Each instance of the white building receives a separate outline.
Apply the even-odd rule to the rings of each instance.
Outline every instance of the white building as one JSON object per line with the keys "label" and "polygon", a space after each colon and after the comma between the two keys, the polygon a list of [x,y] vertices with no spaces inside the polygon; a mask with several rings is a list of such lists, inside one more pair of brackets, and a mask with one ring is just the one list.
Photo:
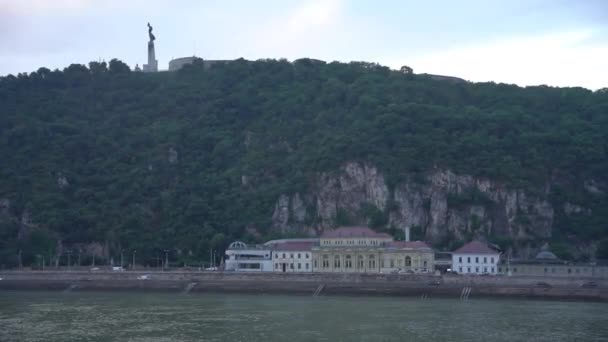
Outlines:
{"label": "white building", "polygon": [[273,257],[272,261],[273,265],[273,270],[276,272],[312,272],[312,255],[311,248],[317,243],[310,241],[304,241],[300,242],[292,241],[287,242],[276,243],[273,248]]}
{"label": "white building", "polygon": [[466,244],[452,253],[452,270],[460,274],[498,274],[498,265],[500,253],[484,243],[477,241],[473,241]]}
{"label": "white building", "polygon": [[249,246],[242,242],[237,241],[230,244],[225,255],[225,271],[250,272],[271,272],[273,268],[272,261],[272,256],[270,248],[266,246]]}

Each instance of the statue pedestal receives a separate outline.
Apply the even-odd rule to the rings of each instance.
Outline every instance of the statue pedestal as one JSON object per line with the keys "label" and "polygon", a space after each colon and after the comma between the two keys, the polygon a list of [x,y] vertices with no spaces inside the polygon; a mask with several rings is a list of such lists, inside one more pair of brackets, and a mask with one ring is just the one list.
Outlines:
{"label": "statue pedestal", "polygon": [[143,71],[146,72],[157,72],[158,70],[158,62],[155,58],[155,49],[154,42],[149,40],[148,45],[148,64],[144,64],[143,67]]}
{"label": "statue pedestal", "polygon": [[146,72],[157,72],[158,70],[158,61],[156,60],[152,60],[154,61],[148,61],[148,64],[144,64],[143,67],[143,71]]}

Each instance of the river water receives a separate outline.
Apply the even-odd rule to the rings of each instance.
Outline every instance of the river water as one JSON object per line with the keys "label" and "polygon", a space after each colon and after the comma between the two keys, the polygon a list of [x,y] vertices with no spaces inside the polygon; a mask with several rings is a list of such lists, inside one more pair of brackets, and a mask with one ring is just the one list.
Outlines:
{"label": "river water", "polygon": [[321,297],[269,295],[192,294],[186,295],[164,293],[44,292],[22,292],[0,291],[0,341],[105,341],[245,341],[249,342],[264,341],[452,341],[456,342],[469,341],[608,341],[608,304],[598,303],[473,299],[463,302],[456,299],[428,299],[396,297]]}

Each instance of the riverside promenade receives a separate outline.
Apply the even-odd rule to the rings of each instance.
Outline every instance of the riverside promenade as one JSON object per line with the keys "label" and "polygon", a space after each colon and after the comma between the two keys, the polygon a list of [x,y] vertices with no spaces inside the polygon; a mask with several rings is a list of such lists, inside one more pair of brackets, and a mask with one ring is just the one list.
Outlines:
{"label": "riverside promenade", "polygon": [[253,273],[182,271],[48,271],[0,271],[0,290],[34,290],[81,291],[93,290],[100,291],[168,291],[182,293],[224,292],[241,293],[276,293],[318,296],[323,295],[373,295],[396,296],[418,296],[423,298],[444,297],[459,298],[463,300],[484,297],[495,297],[580,300],[591,301],[608,301],[608,281],[604,279],[581,279],[538,277],[478,276],[442,275],[380,274],[342,273]]}

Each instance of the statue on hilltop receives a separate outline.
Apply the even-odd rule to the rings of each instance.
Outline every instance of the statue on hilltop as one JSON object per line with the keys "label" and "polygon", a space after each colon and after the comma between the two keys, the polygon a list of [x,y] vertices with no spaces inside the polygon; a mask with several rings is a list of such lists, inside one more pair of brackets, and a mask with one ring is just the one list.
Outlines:
{"label": "statue on hilltop", "polygon": [[152,32],[153,28],[150,24],[149,22],[147,23],[149,36],[150,42],[153,42],[155,39],[155,37],[153,33]]}
{"label": "statue on hilltop", "polygon": [[154,44],[155,37],[153,33],[152,32],[153,28],[150,24],[149,22],[147,23],[149,36],[148,49],[148,63],[143,65],[143,71],[146,72],[157,72],[158,70],[158,62],[155,57],[155,42]]}

